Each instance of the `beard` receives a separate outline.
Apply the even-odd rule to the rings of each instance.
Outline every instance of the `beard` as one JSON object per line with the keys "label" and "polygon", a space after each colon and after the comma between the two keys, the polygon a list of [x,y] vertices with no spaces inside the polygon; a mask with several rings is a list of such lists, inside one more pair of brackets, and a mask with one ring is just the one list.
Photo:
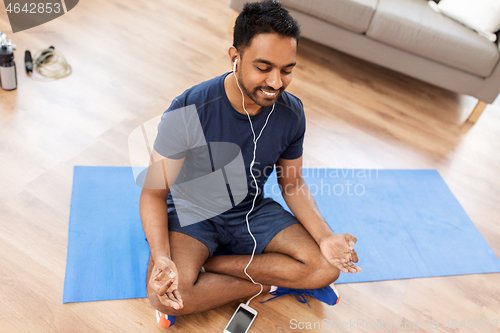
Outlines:
{"label": "beard", "polygon": [[[268,86],[260,86],[256,87],[251,90],[246,87],[241,77],[240,73],[238,73],[238,81],[245,95],[246,95],[256,104],[262,107],[266,107],[270,106],[276,102],[279,97],[284,91],[283,87],[277,90],[274,89]],[[271,92],[277,92],[276,96],[271,98],[267,98],[260,95],[260,90]]]}

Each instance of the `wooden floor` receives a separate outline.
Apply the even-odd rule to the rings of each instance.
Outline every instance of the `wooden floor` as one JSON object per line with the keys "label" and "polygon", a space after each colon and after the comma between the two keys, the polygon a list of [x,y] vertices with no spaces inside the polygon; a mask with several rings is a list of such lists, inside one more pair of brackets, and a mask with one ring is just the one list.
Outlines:
{"label": "wooden floor", "polygon": [[[227,27],[231,13],[227,0],[104,1],[84,0],[67,14],[47,24],[8,36],[17,44],[18,90],[0,93],[0,332],[161,332],[147,299],[62,304],[73,165],[125,166],[129,164],[127,138],[132,129],[164,111],[174,97],[190,86],[231,70],[227,49],[233,43]],[[356,59],[306,40],[301,40],[293,82],[288,89],[304,101],[308,124],[304,156],[307,167],[356,168],[437,169],[495,253],[500,254],[499,208],[500,204],[500,102],[489,106],[474,126],[463,123],[475,104],[474,98],[455,94]],[[327,319],[344,325],[361,320],[374,323],[423,323],[423,328],[404,331],[446,332],[442,325],[447,319],[470,324],[469,320],[500,319],[500,273],[339,285],[342,301],[333,308],[313,300],[311,310],[289,297],[264,304],[252,303],[260,314],[250,332],[311,332],[315,330],[293,330],[289,321],[312,322]],[[50,45],[61,51],[73,68],[72,76],[55,82],[39,82],[26,77],[23,68],[24,51],[29,48],[32,52]],[[170,332],[222,332],[238,301],[203,314],[180,317]],[[346,328],[339,331],[374,332],[390,331],[361,325],[356,329]],[[0,31],[10,30],[3,7],[0,11]],[[440,329],[429,329],[427,322],[438,320]],[[488,332],[484,329],[471,330],[461,327],[456,332]]]}

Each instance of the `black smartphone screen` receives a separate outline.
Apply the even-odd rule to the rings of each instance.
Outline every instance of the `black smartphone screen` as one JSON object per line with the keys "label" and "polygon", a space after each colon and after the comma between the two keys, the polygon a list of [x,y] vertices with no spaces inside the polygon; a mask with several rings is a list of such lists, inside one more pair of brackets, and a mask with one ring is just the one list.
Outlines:
{"label": "black smartphone screen", "polygon": [[241,307],[240,307],[230,323],[227,327],[226,330],[232,333],[245,333],[253,318],[254,318],[254,314],[251,313],[245,309]]}

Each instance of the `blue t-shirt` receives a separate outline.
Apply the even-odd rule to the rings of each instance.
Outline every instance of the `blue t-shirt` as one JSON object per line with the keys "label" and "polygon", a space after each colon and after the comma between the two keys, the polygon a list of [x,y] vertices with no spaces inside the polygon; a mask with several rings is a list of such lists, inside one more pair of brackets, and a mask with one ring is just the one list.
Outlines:
{"label": "blue t-shirt", "polygon": [[[218,169],[217,163],[213,157],[214,149],[205,149],[212,143],[231,143],[237,145],[241,151],[247,179],[248,193],[245,189],[246,197],[233,209],[248,209],[251,205],[256,190],[249,170],[254,148],[253,137],[248,116],[239,112],[230,104],[224,88],[224,79],[231,71],[222,75],[194,86],[175,98],[170,106],[164,113],[158,127],[158,134],[154,144],[155,150],[164,157],[177,158],[187,157],[180,174],[185,174],[186,170],[191,168],[191,179],[210,171],[205,169],[196,161],[185,156],[192,154],[199,158],[205,154],[212,171]],[[273,107],[265,107],[257,114],[250,117],[257,137],[268,118],[268,122],[257,143],[256,158],[253,168],[253,173],[257,181],[259,192],[259,201],[262,197],[262,189],[268,177],[272,172],[275,164],[279,158],[288,159],[296,159],[302,156],[305,127],[305,118],[302,101],[286,91],[280,95],[275,104],[273,113],[269,116]],[[172,121],[175,117],[167,118],[181,108],[193,110],[191,117],[188,112],[178,117],[178,124],[172,127]],[[197,126],[201,126],[201,130],[196,131]]]}

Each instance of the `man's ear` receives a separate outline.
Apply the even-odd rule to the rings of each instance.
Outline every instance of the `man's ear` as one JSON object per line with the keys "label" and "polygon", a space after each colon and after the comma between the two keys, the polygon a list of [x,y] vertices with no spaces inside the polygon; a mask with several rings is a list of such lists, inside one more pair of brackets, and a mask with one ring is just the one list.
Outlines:
{"label": "man's ear", "polygon": [[231,62],[231,66],[233,66],[235,60],[238,59],[239,54],[237,50],[234,46],[231,46],[228,51],[228,54],[230,58]]}

